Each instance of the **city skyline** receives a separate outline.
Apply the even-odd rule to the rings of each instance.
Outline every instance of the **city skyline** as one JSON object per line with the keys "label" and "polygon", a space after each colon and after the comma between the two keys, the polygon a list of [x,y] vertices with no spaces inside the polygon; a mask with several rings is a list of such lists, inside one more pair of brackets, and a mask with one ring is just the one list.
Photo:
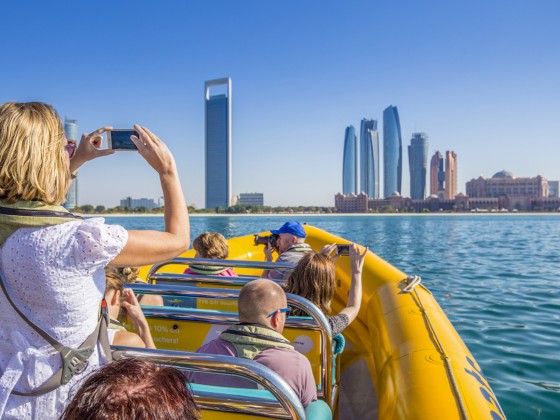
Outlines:
{"label": "city skyline", "polygon": [[[488,3],[481,0],[462,3],[404,1],[379,3],[357,1],[351,6],[328,0],[319,3],[288,1],[280,3],[214,1],[160,4],[144,1],[115,3],[103,0],[93,3],[63,3],[58,8],[43,2],[24,3],[12,2],[3,6],[3,62],[8,64],[0,68],[0,101],[42,101],[53,105],[60,115],[79,120],[79,134],[107,125],[129,129],[135,122],[146,126],[167,143],[176,159],[187,202],[200,208],[205,206],[205,167],[204,110],[200,96],[204,81],[228,75],[234,82],[232,194],[247,191],[264,192],[268,205],[333,205],[333,195],[341,191],[342,153],[341,140],[343,128],[364,118],[380,119],[388,103],[398,106],[402,137],[407,141],[414,132],[426,132],[430,138],[430,150],[454,150],[459,158],[458,191],[465,193],[466,181],[506,169],[521,177],[560,178],[558,133],[560,129],[560,55],[556,53],[560,40],[556,19],[560,12],[560,3],[549,0],[530,3],[518,1]],[[158,176],[141,157],[134,153],[118,153],[85,164],[79,171],[79,204],[117,205],[123,196],[154,197],[162,195]],[[119,27],[124,22],[144,22],[149,16],[150,24],[132,31],[84,30],[83,22],[102,22],[103,29]],[[409,177],[402,174],[402,195],[410,195]],[[373,25],[358,25],[364,15],[375,16]],[[61,52],[71,51],[71,59],[59,60]],[[401,158],[408,162],[406,147]]]}

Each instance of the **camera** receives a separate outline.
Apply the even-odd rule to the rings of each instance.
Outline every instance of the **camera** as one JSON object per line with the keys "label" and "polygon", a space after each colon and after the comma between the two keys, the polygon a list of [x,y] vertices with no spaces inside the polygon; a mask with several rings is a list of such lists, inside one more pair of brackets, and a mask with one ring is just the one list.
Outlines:
{"label": "camera", "polygon": [[107,132],[107,137],[108,149],[116,150],[129,151],[135,151],[138,149],[130,137],[133,135],[139,138],[139,134],[135,130],[129,129],[114,129]]}
{"label": "camera", "polygon": [[256,233],[254,236],[254,244],[257,245],[269,245],[273,248],[277,248],[277,243],[278,235],[274,235],[260,236]]}

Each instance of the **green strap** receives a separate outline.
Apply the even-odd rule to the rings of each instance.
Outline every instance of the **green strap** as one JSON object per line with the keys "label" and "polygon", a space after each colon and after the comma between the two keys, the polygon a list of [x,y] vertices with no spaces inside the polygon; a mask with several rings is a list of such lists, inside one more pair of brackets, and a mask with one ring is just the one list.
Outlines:
{"label": "green strap", "polygon": [[108,315],[106,305],[102,305],[104,308],[97,324],[96,328],[86,339],[78,349],[74,349],[63,345],[36,325],[24,314],[20,310],[15,304],[8,293],[0,272],[0,286],[8,301],[20,317],[35,331],[46,341],[58,351],[61,356],[63,367],[43,384],[33,391],[29,392],[21,392],[12,390],[12,394],[20,396],[37,396],[45,394],[59,387],[68,383],[74,375],[82,373],[88,367],[88,360],[93,352],[98,341],[107,360],[111,362],[111,353],[107,335]]}

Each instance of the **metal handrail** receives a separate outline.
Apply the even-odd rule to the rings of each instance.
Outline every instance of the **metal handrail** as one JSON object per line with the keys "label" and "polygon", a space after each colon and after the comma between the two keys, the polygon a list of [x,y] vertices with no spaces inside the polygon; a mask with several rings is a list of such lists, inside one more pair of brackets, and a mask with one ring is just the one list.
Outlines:
{"label": "metal handrail", "polygon": [[202,283],[218,285],[239,286],[241,287],[251,281],[262,278],[258,276],[236,276],[238,277],[230,276],[206,275],[185,274],[167,273],[157,273],[151,275],[149,278],[150,281],[155,281],[157,284],[161,282],[171,284],[198,283]]}
{"label": "metal handrail", "polygon": [[[292,388],[275,372],[263,365],[252,360],[229,356],[225,356],[153,349],[142,349],[120,346],[111,346],[112,350],[121,357],[134,357],[162,365],[172,366],[182,371],[197,371],[206,373],[225,374],[238,376],[260,384],[273,395],[285,411],[291,418],[304,420],[306,418],[304,409],[299,399]],[[228,400],[243,399],[229,395]],[[251,406],[254,407],[255,402],[251,400]],[[216,404],[212,404],[212,408],[216,408]],[[218,411],[223,404],[217,406]]]}
{"label": "metal handrail", "polygon": [[[322,390],[318,393],[324,395],[327,401],[331,401],[332,393],[332,334],[328,320],[322,311],[309,300],[298,295],[287,293],[286,297],[289,305],[310,315],[320,331],[323,347],[321,353],[322,376],[321,381],[323,385]],[[201,288],[192,286],[136,283],[129,283],[124,286],[130,288],[137,294],[150,294],[183,297],[215,299],[238,299],[240,289]],[[191,319],[189,313],[182,310],[179,314],[176,308],[154,307],[148,307],[144,309],[145,315],[151,315],[166,319],[180,320]],[[218,317],[220,322],[239,322],[238,317],[226,314],[225,316],[214,313],[203,320],[204,315],[200,314],[196,319],[203,322],[216,322]],[[312,329],[309,325],[302,324],[296,325],[293,320],[287,319],[288,325]]]}
{"label": "metal handrail", "polygon": [[199,258],[190,258],[178,257],[178,258],[155,264],[151,267],[147,275],[147,280],[160,269],[168,265],[189,265],[194,264],[218,267],[227,267],[250,268],[267,270],[282,269],[294,269],[295,263],[258,261],[238,260],[215,259]]}

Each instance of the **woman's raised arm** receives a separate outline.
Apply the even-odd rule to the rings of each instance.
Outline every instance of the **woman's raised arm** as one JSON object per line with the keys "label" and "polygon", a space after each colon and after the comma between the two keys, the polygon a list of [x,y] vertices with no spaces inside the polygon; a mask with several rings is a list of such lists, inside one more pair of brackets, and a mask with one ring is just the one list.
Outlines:
{"label": "woman's raised arm", "polygon": [[347,306],[339,313],[347,314],[350,324],[357,316],[361,305],[362,295],[362,272],[365,256],[369,248],[365,247],[363,254],[360,251],[358,245],[352,244],[349,251],[351,268],[352,270],[352,277],[348,300]]}
{"label": "woman's raised arm", "polygon": [[183,194],[174,158],[164,142],[144,127],[135,124],[134,129],[139,133],[139,138],[131,136],[140,154],[156,171],[159,175],[163,192],[165,206],[164,210],[165,232],[147,230],[143,231],[135,230],[128,231],[128,240],[122,251],[108,264],[114,266],[137,266],[150,264],[170,259],[187,250],[190,244],[190,230],[187,206]]}

